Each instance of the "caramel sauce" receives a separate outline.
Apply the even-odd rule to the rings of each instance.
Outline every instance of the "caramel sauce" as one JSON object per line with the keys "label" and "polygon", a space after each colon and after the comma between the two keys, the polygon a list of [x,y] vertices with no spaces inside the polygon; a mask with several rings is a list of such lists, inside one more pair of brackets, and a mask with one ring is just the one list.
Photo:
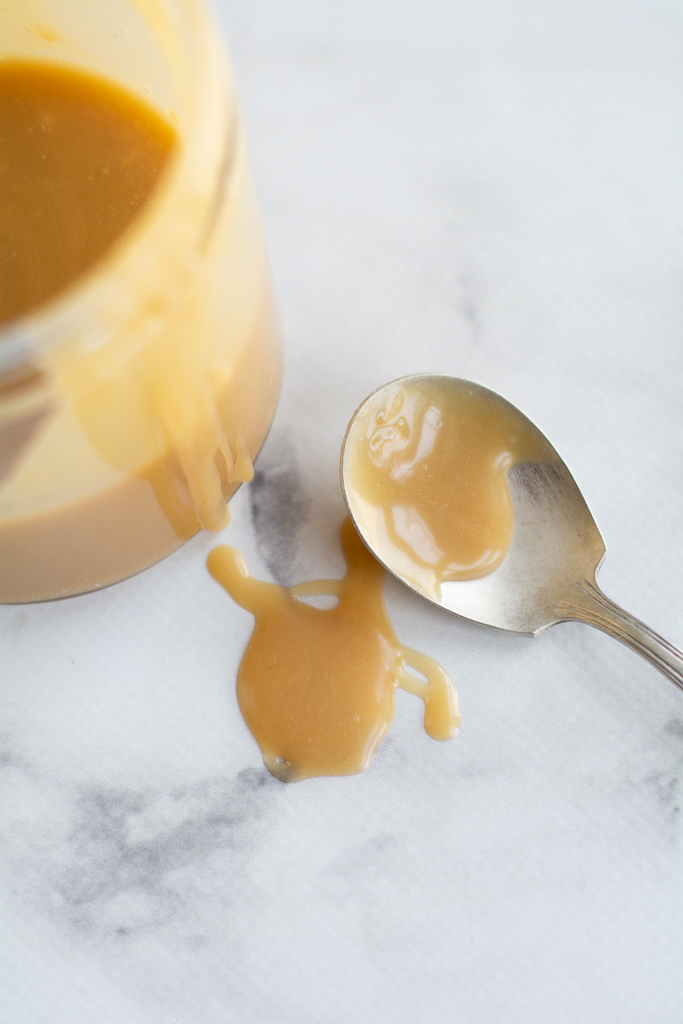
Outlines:
{"label": "caramel sauce", "polygon": [[[243,716],[258,744],[268,771],[283,781],[294,781],[314,776],[354,774],[366,769],[393,719],[395,689],[399,686],[424,700],[424,728],[433,739],[451,739],[460,723],[454,686],[444,669],[434,659],[400,644],[389,621],[383,598],[384,571],[362,543],[348,518],[341,528],[341,544],[348,571],[344,579],[315,580],[288,588],[252,578],[239,551],[223,545],[211,551],[207,563],[210,572],[238,604],[255,615],[255,627],[238,671],[237,694]],[[311,595],[332,595],[339,601],[333,609],[319,609],[301,600]],[[414,669],[423,679],[407,670]]]}
{"label": "caramel sauce", "polygon": [[[0,602],[30,602],[83,592],[109,585],[134,574],[168,555],[201,529],[178,457],[171,451],[162,458],[153,459],[138,472],[105,480],[105,485],[92,487],[78,500],[45,509],[38,506],[33,514],[3,515],[3,489],[0,482]],[[226,385],[215,398],[221,428],[230,438],[245,430],[244,449],[257,453],[269,426],[272,408],[279,386],[280,355],[277,336],[266,316],[256,327],[235,367],[235,384]],[[229,513],[224,503],[236,489],[224,470],[219,477],[225,521]],[[64,446],[74,462],[81,456],[75,433],[69,432]],[[237,451],[241,471],[246,475],[251,465]],[[23,472],[14,489],[25,493]],[[55,432],[54,444],[64,441],[66,432]],[[8,480],[6,502],[8,507],[14,481]],[[60,468],[60,452],[55,453],[57,475]],[[24,469],[27,477],[32,467],[28,459]],[[46,445],[53,442],[48,432],[44,439]]]}
{"label": "caramel sauce", "polygon": [[354,517],[369,543],[397,573],[437,602],[442,582],[473,579],[494,571],[502,562],[510,546],[514,525],[514,511],[506,476],[511,466],[527,461],[546,461],[555,457],[552,448],[525,417],[499,397],[468,386],[466,381],[430,379],[392,384],[369,399],[350,430],[346,445],[344,474],[347,490],[353,490]]}
{"label": "caramel sauce", "polygon": [[[105,308],[96,324],[97,343],[39,352],[34,375],[44,381],[48,398],[38,412],[0,419],[0,601],[37,601],[87,591],[129,576],[165,556],[203,527],[218,531],[230,520],[226,500],[253,475],[252,462],[268,430],[281,380],[280,339],[271,299],[267,259],[239,121],[235,120],[225,140],[230,173],[217,194],[213,170],[164,218],[174,218],[172,239],[202,232],[202,251],[182,252],[187,269],[179,280],[163,271],[177,259],[172,249],[154,252],[147,274],[126,281],[125,301],[134,312],[119,324]],[[140,216],[174,153],[183,151],[183,126],[172,126],[161,113],[117,84],[63,65],[7,59],[0,63],[0,322],[7,322],[42,307],[99,266]],[[204,221],[204,203],[210,203],[212,222]]]}
{"label": "caramel sauce", "polygon": [[176,139],[172,127],[150,107],[113,84],[69,68],[22,61],[0,61],[0,323],[12,320],[49,300],[94,266],[127,228],[145,204],[171,154]]}

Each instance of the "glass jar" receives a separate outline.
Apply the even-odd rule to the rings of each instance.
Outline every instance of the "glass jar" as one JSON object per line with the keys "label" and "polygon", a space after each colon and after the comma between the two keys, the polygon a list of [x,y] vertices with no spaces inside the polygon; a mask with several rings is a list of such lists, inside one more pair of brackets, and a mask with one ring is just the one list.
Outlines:
{"label": "glass jar", "polygon": [[203,527],[220,530],[228,520],[226,503],[251,469],[274,414],[282,373],[281,341],[273,305],[267,257],[230,73],[215,29],[201,3],[190,0],[82,0],[64,5],[53,0],[11,0],[2,6],[2,57],[63,64],[104,77],[143,99],[173,123],[178,141],[168,166],[142,212],[97,267],[55,298],[0,330],[0,601],[7,603],[39,601],[91,591],[133,575],[166,556]]}

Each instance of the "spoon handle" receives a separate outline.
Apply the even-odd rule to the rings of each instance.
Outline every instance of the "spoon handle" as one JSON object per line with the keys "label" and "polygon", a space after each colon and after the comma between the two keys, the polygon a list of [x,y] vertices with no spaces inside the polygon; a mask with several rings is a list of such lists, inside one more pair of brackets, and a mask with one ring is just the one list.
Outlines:
{"label": "spoon handle", "polygon": [[572,587],[571,596],[560,602],[559,612],[567,619],[578,620],[598,628],[633,649],[683,690],[683,653],[642,622],[621,608],[605,596],[594,581],[585,580]]}

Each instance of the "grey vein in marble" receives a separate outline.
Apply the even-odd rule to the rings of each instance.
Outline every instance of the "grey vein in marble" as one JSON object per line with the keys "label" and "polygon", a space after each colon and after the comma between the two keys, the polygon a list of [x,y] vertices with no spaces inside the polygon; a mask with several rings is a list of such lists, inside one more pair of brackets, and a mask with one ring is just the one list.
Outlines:
{"label": "grey vein in marble", "polygon": [[301,475],[298,469],[295,448],[287,434],[274,432],[269,437],[257,461],[254,477],[249,489],[251,516],[257,540],[259,551],[275,581],[285,586],[292,585],[295,581],[292,575],[300,533],[304,525],[308,506]]}
{"label": "grey vein in marble", "polygon": [[[34,776],[27,766],[6,755],[4,760],[21,778],[25,795],[34,794],[35,806],[43,811],[24,823],[14,819],[5,830],[5,854],[18,870],[16,877],[30,878],[29,900],[78,931],[122,936],[167,925],[171,919],[186,912],[188,904],[202,899],[192,880],[211,861],[238,887],[240,863],[248,858],[257,834],[256,827],[266,813],[274,788],[278,785],[265,769],[245,768],[233,778],[215,778],[187,787],[152,790],[94,787],[69,787]],[[44,798],[47,791],[51,810],[58,809],[58,822],[52,819]]]}

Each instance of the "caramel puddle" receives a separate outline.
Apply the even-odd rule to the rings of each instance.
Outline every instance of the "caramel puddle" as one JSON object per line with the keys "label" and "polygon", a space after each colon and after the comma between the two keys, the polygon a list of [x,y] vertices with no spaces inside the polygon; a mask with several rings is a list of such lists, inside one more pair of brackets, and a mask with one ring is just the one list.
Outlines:
{"label": "caramel puddle", "polygon": [[[267,769],[281,781],[294,781],[314,776],[355,774],[367,768],[394,715],[394,691],[399,686],[424,700],[424,728],[431,737],[444,740],[453,737],[460,724],[455,689],[445,670],[433,659],[399,643],[387,614],[383,596],[384,570],[363,545],[349,519],[344,520],[340,536],[347,572],[343,579],[314,580],[288,588],[251,578],[240,552],[228,546],[215,547],[207,559],[208,570],[237,603],[255,615],[256,623],[238,672],[237,693],[242,714],[259,746]],[[339,602],[333,609],[318,609],[300,600],[311,595],[333,595]],[[416,670],[424,680],[407,670]]]}
{"label": "caramel puddle", "polygon": [[345,472],[346,487],[353,489],[354,515],[369,543],[396,572],[438,602],[443,581],[475,579],[493,571],[501,564],[510,546],[514,525],[514,510],[506,475],[512,466],[527,461],[549,461],[556,457],[552,448],[525,416],[497,396],[453,379],[418,379],[412,382],[396,382],[370,398],[353,424],[346,443]]}

